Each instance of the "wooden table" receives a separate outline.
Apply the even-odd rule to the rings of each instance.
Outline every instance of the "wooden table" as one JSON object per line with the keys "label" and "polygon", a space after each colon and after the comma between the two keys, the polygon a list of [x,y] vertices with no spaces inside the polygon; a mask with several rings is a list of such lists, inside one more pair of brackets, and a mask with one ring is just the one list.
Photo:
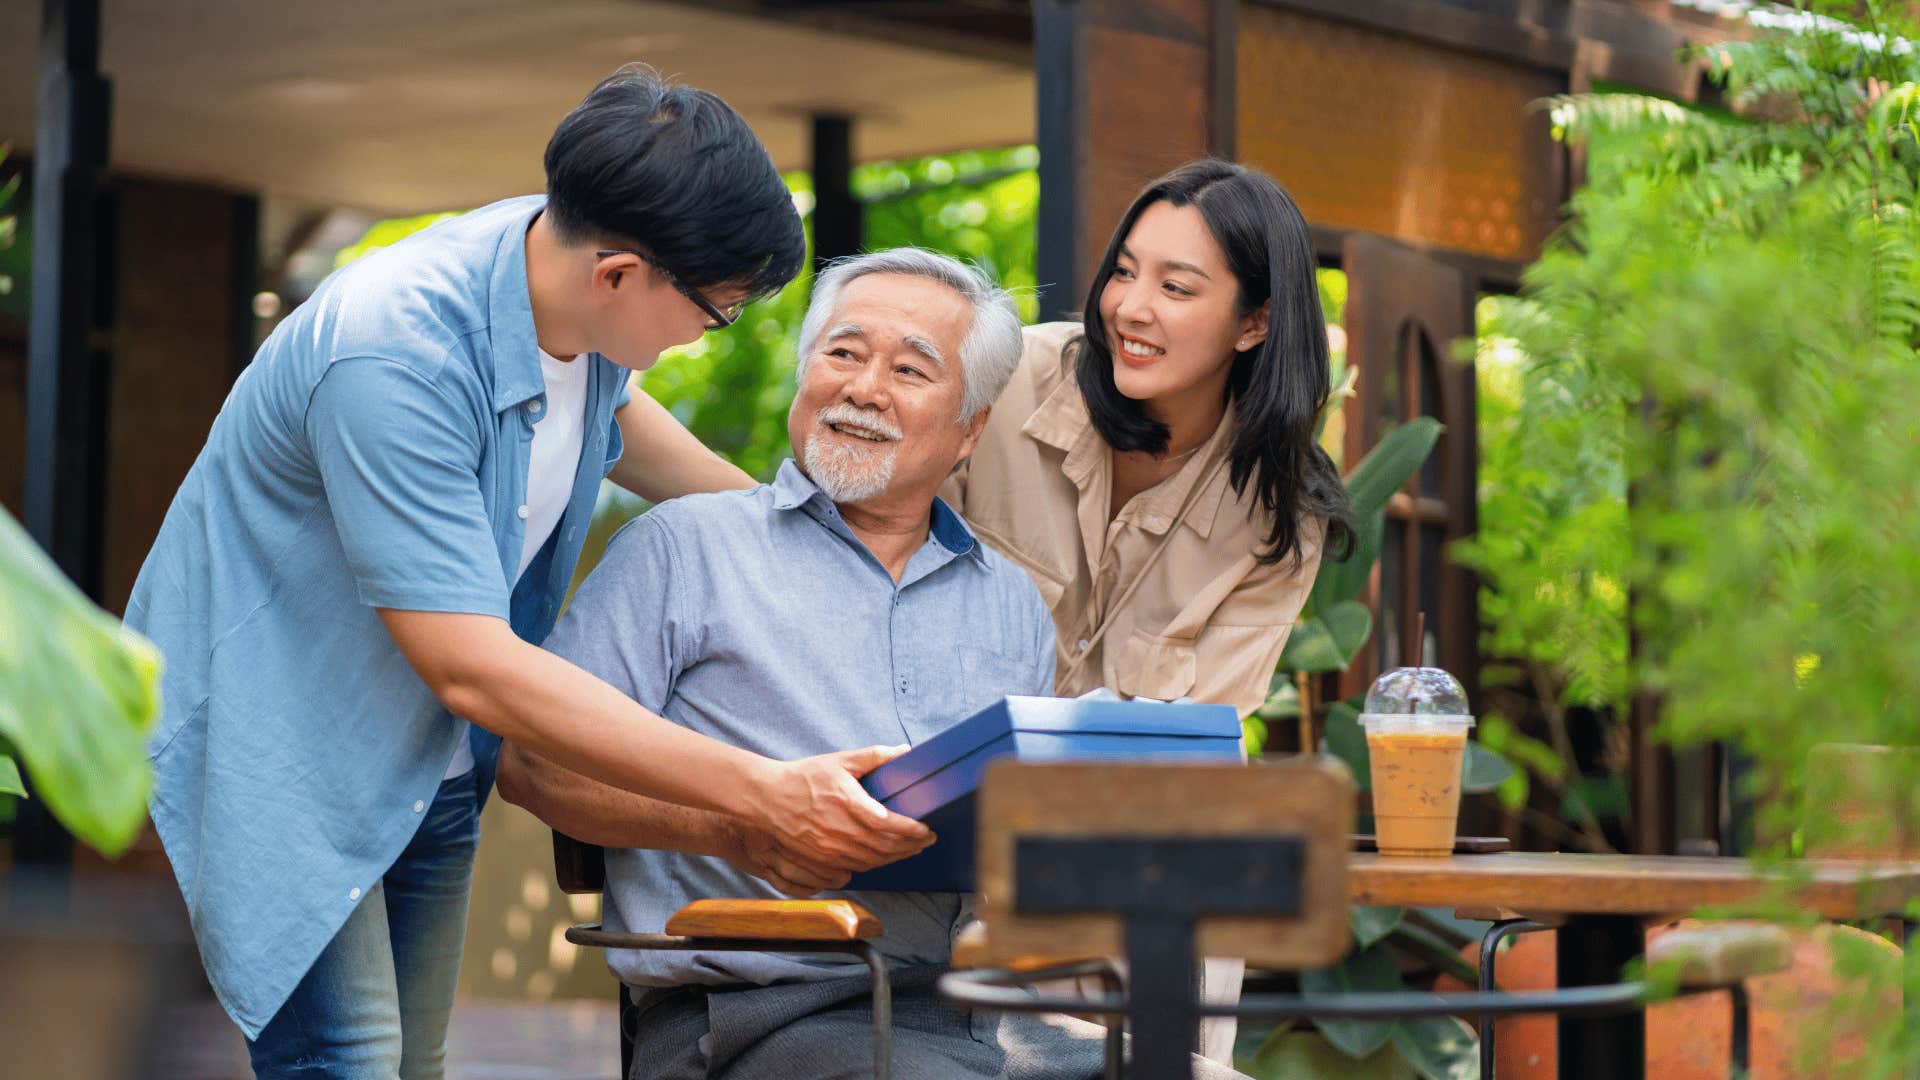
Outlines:
{"label": "wooden table", "polygon": [[[1384,858],[1373,853],[1355,853],[1349,860],[1348,899],[1362,905],[1505,909],[1528,915],[1679,915],[1707,906],[1742,904],[1766,898],[1777,885],[1746,859],[1732,858],[1509,852],[1433,859]],[[1898,913],[1910,899],[1920,898],[1920,863],[1874,864],[1850,861],[1808,860],[1794,865],[1811,873],[1811,882],[1796,895],[1796,903],[1829,919],[1856,919]]]}
{"label": "wooden table", "polygon": [[[1359,905],[1431,907],[1507,912],[1545,920],[1565,920],[1557,937],[1558,977],[1562,987],[1616,982],[1624,966],[1644,950],[1644,924],[1648,918],[1679,916],[1703,907],[1743,905],[1774,897],[1782,878],[1740,858],[1629,856],[1518,852],[1457,856],[1433,860],[1384,857],[1357,852],[1349,860],[1348,899]],[[1794,867],[1811,875],[1793,896],[1796,905],[1830,919],[1857,919],[1896,914],[1920,894],[1920,864],[1807,860]],[[1563,1017],[1559,1026],[1559,1076],[1565,1079],[1641,1077],[1645,1071],[1644,1013],[1634,1012],[1608,1017]]]}

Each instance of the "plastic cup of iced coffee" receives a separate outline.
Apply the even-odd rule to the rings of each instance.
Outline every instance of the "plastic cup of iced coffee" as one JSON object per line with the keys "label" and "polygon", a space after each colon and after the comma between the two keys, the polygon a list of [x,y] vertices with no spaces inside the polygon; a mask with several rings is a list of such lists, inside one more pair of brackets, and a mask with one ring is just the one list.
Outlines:
{"label": "plastic cup of iced coffee", "polygon": [[1458,681],[1438,668],[1404,668],[1386,673],[1376,681],[1360,718],[1369,751],[1373,810],[1378,849],[1383,856],[1439,858],[1452,854],[1456,832],[1467,738],[1474,723]]}

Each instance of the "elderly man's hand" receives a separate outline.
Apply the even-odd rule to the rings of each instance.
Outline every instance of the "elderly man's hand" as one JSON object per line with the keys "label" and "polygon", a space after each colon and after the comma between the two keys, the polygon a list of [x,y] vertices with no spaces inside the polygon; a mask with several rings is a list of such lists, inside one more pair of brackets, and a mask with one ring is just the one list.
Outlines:
{"label": "elderly man's hand", "polygon": [[767,882],[783,894],[795,898],[806,898],[823,891],[843,888],[850,879],[851,871],[821,866],[782,848],[772,837],[753,826],[738,823],[728,860],[740,869]]}
{"label": "elderly man's hand", "polygon": [[933,833],[919,822],[887,810],[858,784],[857,778],[905,751],[906,747],[876,746],[784,762],[769,762],[769,772],[761,785],[755,817],[749,822],[793,867],[806,866],[816,871],[862,871],[917,854],[933,842]]}

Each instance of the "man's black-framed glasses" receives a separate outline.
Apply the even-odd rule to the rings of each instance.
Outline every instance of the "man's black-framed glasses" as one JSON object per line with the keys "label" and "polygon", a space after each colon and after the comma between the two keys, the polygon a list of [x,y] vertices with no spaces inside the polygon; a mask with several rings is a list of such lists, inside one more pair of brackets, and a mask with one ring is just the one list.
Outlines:
{"label": "man's black-framed glasses", "polygon": [[709,330],[721,329],[732,325],[737,321],[745,305],[743,300],[723,309],[717,306],[698,290],[684,282],[681,278],[659,262],[648,252],[637,249],[600,249],[595,252],[596,258],[604,258],[619,254],[632,254],[654,267],[667,281],[670,285],[703,311],[709,317],[705,328]]}

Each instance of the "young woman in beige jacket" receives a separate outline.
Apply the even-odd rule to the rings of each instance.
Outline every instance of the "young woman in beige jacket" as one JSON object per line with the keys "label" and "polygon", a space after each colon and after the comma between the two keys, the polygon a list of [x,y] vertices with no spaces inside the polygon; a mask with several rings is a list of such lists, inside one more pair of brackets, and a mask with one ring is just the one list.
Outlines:
{"label": "young woman in beige jacket", "polygon": [[[1328,347],[1306,222],[1289,195],[1267,174],[1227,162],[1201,161],[1180,168],[1145,188],[1122,218],[1093,279],[1082,322],[1028,327],[1022,365],[996,404],[975,450],[941,491],[987,544],[1025,568],[1043,594],[1056,623],[1056,694],[1073,697],[1103,686],[1128,697],[1227,703],[1246,716],[1264,701],[1283,646],[1310,589],[1324,551],[1343,558],[1354,537],[1346,497],[1336,469],[1313,437],[1330,392]],[[1236,1000],[1242,971],[1238,961],[1208,961],[1202,991],[1208,1001]],[[1230,1020],[1203,1024],[1201,1053],[1230,1065],[1234,1026]]]}
{"label": "young woman in beige jacket", "polygon": [[1121,219],[1093,280],[1082,324],[1054,323],[1027,328],[1023,365],[996,404],[977,447],[941,492],[989,545],[1027,569],[1053,612],[1057,633],[1056,693],[1073,696],[1104,685],[1122,695],[1232,704],[1245,716],[1263,703],[1283,645],[1315,577],[1323,549],[1342,557],[1353,542],[1344,487],[1313,433],[1329,394],[1328,346],[1306,223],[1290,197],[1266,174],[1231,163],[1202,160],[1149,184]]}

